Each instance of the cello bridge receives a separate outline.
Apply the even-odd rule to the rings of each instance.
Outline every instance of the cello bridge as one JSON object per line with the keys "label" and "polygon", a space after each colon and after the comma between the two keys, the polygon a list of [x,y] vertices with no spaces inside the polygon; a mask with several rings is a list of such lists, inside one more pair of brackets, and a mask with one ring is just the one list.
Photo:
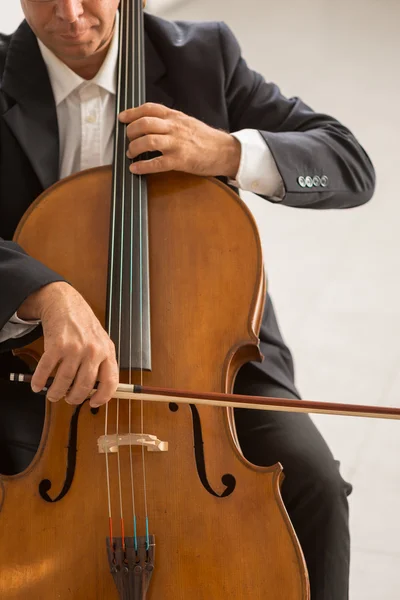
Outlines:
{"label": "cello bridge", "polygon": [[98,438],[98,449],[99,453],[117,453],[120,446],[145,446],[149,452],[164,452],[168,451],[168,442],[159,440],[155,435],[140,433],[141,434],[133,433],[128,434],[121,434],[103,435]]}

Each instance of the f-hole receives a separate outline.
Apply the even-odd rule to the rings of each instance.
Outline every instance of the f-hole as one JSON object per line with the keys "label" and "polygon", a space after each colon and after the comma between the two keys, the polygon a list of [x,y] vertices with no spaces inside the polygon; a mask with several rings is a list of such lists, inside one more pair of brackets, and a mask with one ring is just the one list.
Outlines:
{"label": "f-hole", "polygon": [[[51,489],[52,485],[51,481],[47,479],[42,480],[39,485],[39,493],[42,499],[50,503],[54,503],[60,501],[68,492],[71,487],[75,473],[76,468],[77,452],[78,422],[80,412],[84,403],[77,406],[71,419],[68,446],[66,474],[63,487],[61,491],[57,497],[51,498],[48,493]],[[92,414],[96,415],[100,409],[91,409]]]}
{"label": "f-hole", "polygon": [[[225,488],[221,495],[213,490],[208,480],[205,467],[204,448],[204,442],[202,436],[202,430],[200,417],[196,406],[192,404],[189,404],[192,414],[194,444],[195,458],[198,475],[203,486],[211,495],[222,498],[227,497],[232,494],[236,486],[236,478],[231,474],[225,474],[221,477],[221,481]],[[169,407],[172,412],[176,412],[180,409],[176,403],[170,403]]]}

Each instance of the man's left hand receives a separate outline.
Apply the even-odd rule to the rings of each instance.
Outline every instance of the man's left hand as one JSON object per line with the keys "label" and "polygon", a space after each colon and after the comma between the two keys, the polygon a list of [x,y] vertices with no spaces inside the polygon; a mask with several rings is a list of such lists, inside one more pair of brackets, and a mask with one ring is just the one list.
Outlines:
{"label": "man's left hand", "polygon": [[159,172],[172,171],[181,171],[203,176],[226,176],[232,179],[236,177],[240,162],[241,152],[241,144],[236,138],[224,131],[215,129],[198,120],[183,113],[158,104],[146,103],[139,107],[127,110],[119,114],[119,120],[127,125],[127,135],[130,142],[127,157],[133,159],[146,152],[160,151],[163,155],[149,160],[141,160],[131,164],[130,169],[133,173],[140,175]]}

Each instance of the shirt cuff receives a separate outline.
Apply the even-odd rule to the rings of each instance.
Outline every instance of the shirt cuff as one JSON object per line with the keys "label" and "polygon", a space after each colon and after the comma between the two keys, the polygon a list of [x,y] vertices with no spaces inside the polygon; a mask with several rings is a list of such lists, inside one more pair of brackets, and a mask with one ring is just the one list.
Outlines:
{"label": "shirt cuff", "polygon": [[40,324],[41,321],[36,319],[28,320],[24,320],[18,317],[17,312],[15,312],[13,316],[10,318],[9,323],[13,324],[17,324],[30,325],[28,326]]}
{"label": "shirt cuff", "polygon": [[229,183],[245,191],[250,191],[262,195],[267,196],[273,201],[278,202],[283,200],[285,193],[284,185],[275,161],[269,147],[261,135],[258,130],[249,129],[245,129],[231,134],[241,143],[241,158],[238,172],[234,181],[229,179]]}
{"label": "shirt cuff", "polygon": [[28,334],[40,324],[40,320],[36,320],[26,321],[19,318],[16,312],[0,331],[0,343],[1,343],[9,339],[15,339],[21,337]]}

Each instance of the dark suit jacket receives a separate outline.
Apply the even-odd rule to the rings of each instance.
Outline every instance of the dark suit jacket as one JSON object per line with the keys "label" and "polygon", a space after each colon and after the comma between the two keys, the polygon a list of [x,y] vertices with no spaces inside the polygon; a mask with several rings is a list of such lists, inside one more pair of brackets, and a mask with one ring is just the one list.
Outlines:
{"label": "dark suit jacket", "polygon": [[[267,82],[258,74],[249,69],[241,56],[239,45],[227,26],[222,23],[170,22],[145,14],[147,100],[178,109],[217,128],[232,131],[248,128],[257,129],[268,143],[284,182],[286,194],[282,204],[303,208],[348,208],[363,204],[371,198],[374,187],[374,170],[368,157],[349,130],[329,116],[315,113],[298,98],[284,98],[276,85]],[[25,254],[17,245],[9,241],[23,213],[36,197],[59,178],[59,148],[56,110],[49,78],[34,35],[25,21],[12,36],[0,35],[0,237],[0,328],[4,325],[27,296],[44,285],[62,278]],[[260,336],[264,362],[256,367],[295,393],[292,358],[279,332],[271,302],[268,296]],[[23,345],[29,340],[25,337],[0,344],[1,351]],[[325,177],[324,185],[304,186],[307,177]],[[38,330],[28,338],[39,335]]]}

